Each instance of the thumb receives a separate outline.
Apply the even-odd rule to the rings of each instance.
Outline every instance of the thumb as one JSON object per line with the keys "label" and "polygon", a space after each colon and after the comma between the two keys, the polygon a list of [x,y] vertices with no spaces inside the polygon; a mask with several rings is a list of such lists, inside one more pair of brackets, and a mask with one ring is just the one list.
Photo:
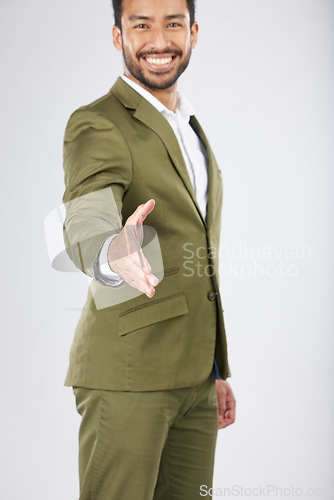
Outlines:
{"label": "thumb", "polygon": [[155,206],[155,200],[153,199],[149,199],[145,204],[139,205],[135,211],[127,220],[126,224],[137,225],[142,225],[147,216],[152,212]]}

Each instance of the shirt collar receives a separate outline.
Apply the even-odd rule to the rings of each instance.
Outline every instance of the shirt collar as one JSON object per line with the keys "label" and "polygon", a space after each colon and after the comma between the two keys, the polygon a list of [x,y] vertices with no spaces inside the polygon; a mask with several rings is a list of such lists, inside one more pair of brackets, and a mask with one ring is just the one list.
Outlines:
{"label": "shirt collar", "polygon": [[183,120],[189,122],[191,116],[195,115],[195,111],[193,105],[179,92],[178,92],[176,108],[175,113],[170,110],[164,106],[161,102],[148,91],[138,84],[124,75],[122,75],[122,79],[131,87],[151,104],[162,114],[171,116],[172,115],[179,117]]}

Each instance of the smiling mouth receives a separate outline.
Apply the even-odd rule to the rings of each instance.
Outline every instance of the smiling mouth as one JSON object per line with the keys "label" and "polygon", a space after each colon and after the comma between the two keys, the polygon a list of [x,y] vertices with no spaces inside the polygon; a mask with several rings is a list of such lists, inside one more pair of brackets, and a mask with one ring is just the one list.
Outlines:
{"label": "smiling mouth", "polygon": [[148,55],[143,57],[143,58],[148,65],[150,67],[154,69],[162,69],[160,70],[168,69],[175,59],[177,55],[160,55],[158,56]]}

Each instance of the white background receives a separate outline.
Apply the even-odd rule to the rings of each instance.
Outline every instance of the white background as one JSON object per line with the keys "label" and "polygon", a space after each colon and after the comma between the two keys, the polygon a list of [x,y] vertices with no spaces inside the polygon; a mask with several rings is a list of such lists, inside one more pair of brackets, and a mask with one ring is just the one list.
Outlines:
{"label": "white background", "polygon": [[[297,496],[291,488],[303,488],[306,497],[313,496],[305,489],[333,487],[333,286],[333,174],[334,2],[329,0],[199,0],[200,39],[191,63],[181,82],[182,91],[192,100],[224,174],[224,208],[222,232],[223,263],[231,269],[222,273],[222,291],[227,325],[232,376],[230,381],[238,401],[236,423],[219,434],[215,472],[215,488],[231,488],[235,484],[234,496],[241,496],[241,488],[277,486],[285,498]],[[112,11],[109,0],[16,0],[2,0],[0,6],[1,30],[1,178],[2,252],[1,341],[1,465],[0,496],[5,500],[70,500],[78,497],[77,460],[77,434],[79,423],[71,390],[63,387],[72,335],[86,295],[87,280],[79,274],[54,272],[49,263],[42,224],[46,215],[61,203],[63,191],[62,142],[65,125],[72,110],[106,93],[122,70],[121,57],[112,47]],[[244,252],[255,247],[260,252],[256,262]],[[245,490],[247,497],[256,497],[260,492]],[[303,246],[311,250],[302,258]],[[300,258],[290,256],[292,247]]]}

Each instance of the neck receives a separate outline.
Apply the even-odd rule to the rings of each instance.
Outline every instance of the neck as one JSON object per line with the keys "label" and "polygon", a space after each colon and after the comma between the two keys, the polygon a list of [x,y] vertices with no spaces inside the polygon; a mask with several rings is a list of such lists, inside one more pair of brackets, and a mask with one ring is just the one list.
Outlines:
{"label": "neck", "polygon": [[146,86],[130,74],[127,72],[125,72],[125,76],[126,76],[133,81],[152,94],[156,98],[168,109],[175,112],[177,101],[177,83],[166,89],[153,89]]}

